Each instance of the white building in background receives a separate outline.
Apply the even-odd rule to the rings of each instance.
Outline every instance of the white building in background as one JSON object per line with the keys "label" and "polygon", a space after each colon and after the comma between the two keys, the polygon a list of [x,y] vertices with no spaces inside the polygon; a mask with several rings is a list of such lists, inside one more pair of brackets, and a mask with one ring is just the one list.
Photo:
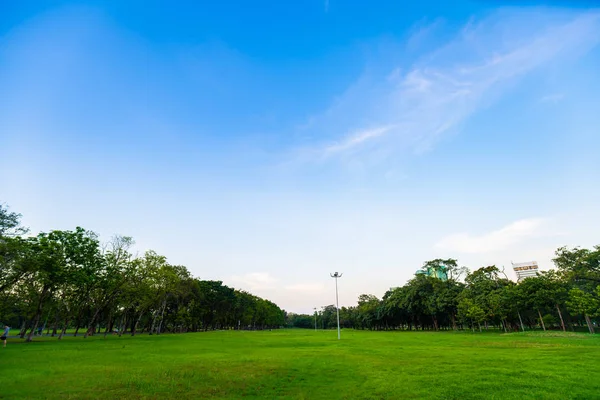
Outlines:
{"label": "white building in background", "polygon": [[539,269],[538,265],[536,261],[528,261],[530,262],[515,263],[511,263],[514,270],[517,276],[517,283],[524,279],[528,277],[532,277],[537,276]]}

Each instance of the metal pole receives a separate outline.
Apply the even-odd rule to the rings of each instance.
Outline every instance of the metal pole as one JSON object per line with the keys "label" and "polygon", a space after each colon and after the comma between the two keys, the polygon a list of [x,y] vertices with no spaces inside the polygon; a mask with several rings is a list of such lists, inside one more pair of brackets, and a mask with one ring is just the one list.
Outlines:
{"label": "metal pole", "polygon": [[335,280],[336,284],[336,302],[337,320],[338,339],[339,341],[340,339],[340,330],[339,311],[338,290],[338,280],[336,276]]}
{"label": "metal pole", "polygon": [[317,331],[317,313],[316,309],[317,310],[315,306],[314,311],[315,327],[315,331]]}
{"label": "metal pole", "polygon": [[335,278],[336,288],[336,303],[337,323],[338,339],[339,341],[341,337],[340,334],[340,329],[339,310],[338,289],[338,281],[337,283],[338,278],[341,278],[342,274],[337,272],[333,273],[335,274],[331,274],[330,273],[331,277]]}

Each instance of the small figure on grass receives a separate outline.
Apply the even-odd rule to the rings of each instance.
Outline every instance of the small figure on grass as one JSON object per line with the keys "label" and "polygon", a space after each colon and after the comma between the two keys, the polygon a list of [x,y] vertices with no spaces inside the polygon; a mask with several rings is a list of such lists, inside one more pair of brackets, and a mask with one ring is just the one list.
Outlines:
{"label": "small figure on grass", "polygon": [[7,342],[7,338],[9,333],[10,328],[6,325],[3,327],[5,328],[3,333],[1,337],[0,338],[3,342],[3,347],[6,347]]}

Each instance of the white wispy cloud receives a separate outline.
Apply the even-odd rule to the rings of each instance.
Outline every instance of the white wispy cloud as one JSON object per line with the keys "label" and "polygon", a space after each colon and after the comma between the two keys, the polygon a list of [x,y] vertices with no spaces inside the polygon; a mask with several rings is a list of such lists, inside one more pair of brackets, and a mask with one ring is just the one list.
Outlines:
{"label": "white wispy cloud", "polygon": [[248,290],[254,290],[271,289],[275,287],[278,280],[272,276],[268,273],[262,272],[255,272],[253,273],[249,273],[242,275],[236,275],[231,277],[232,281],[241,287]]}
{"label": "white wispy cloud", "polygon": [[536,10],[532,11],[503,11],[481,21],[471,21],[447,44],[421,57],[419,61],[408,67],[395,64],[379,70],[371,68],[362,76],[324,113],[311,119],[311,128],[320,131],[323,142],[313,153],[321,157],[360,155],[360,153],[377,152],[379,160],[401,150],[417,152],[427,151],[446,134],[454,131],[478,110],[491,104],[518,79],[550,63],[579,56],[600,42],[600,11],[572,12]]}
{"label": "white wispy cloud", "polygon": [[381,136],[392,129],[394,126],[383,126],[379,127],[367,129],[354,133],[346,137],[342,138],[341,142],[336,143],[326,146],[324,150],[325,155],[327,155],[350,149],[364,142]]}
{"label": "white wispy cloud", "polygon": [[512,223],[500,229],[480,235],[473,235],[466,233],[459,233],[448,236],[440,240],[435,246],[438,249],[461,253],[485,253],[503,250],[523,241],[543,235],[555,234],[549,228],[549,220],[541,218],[531,218],[520,220]]}

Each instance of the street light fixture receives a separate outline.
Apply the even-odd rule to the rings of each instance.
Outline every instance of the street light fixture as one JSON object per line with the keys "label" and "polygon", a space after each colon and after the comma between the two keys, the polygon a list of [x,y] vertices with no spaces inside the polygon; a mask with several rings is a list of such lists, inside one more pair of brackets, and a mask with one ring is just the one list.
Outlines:
{"label": "street light fixture", "polygon": [[335,272],[335,273],[329,275],[333,278],[335,278],[336,288],[336,302],[337,320],[338,340],[340,340],[340,328],[339,311],[338,290],[338,283],[337,285],[338,278],[342,278],[342,273]]}

